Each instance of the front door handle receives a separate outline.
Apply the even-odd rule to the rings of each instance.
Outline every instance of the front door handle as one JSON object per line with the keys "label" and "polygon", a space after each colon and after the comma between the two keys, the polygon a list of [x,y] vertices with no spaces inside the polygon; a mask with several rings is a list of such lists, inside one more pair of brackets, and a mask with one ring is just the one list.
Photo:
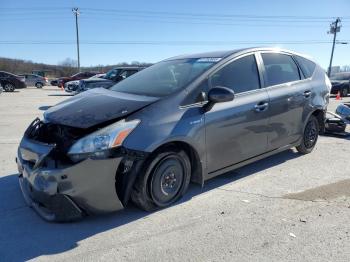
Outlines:
{"label": "front door handle", "polygon": [[311,92],[312,91],[308,90],[304,92],[304,96],[305,98],[309,98],[311,94]]}
{"label": "front door handle", "polygon": [[257,112],[261,112],[266,110],[268,107],[268,103],[266,102],[261,102],[259,103],[254,106],[254,110]]}

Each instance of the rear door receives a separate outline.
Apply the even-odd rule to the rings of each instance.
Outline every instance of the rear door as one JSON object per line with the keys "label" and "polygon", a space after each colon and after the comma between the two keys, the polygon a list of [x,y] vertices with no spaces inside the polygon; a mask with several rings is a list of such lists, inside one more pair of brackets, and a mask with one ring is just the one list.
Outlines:
{"label": "rear door", "polygon": [[273,52],[260,52],[264,75],[264,83],[270,99],[269,122],[269,128],[268,147],[270,151],[296,142],[300,139],[303,128],[303,118],[308,106],[312,94],[311,79],[304,79],[299,68],[291,55],[287,53]]}
{"label": "rear door", "polygon": [[253,53],[236,58],[211,75],[210,82],[210,87],[223,86],[232,89],[235,93],[235,97],[233,101],[215,104],[210,111],[205,113],[206,135],[207,161],[208,173],[210,173],[264,153],[267,149],[269,99],[266,90],[261,89],[261,84],[255,56]]}

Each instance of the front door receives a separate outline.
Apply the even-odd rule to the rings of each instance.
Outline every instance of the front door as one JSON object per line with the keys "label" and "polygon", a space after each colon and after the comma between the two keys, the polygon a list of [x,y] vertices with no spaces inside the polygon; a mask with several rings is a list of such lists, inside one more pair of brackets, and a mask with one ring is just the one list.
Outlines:
{"label": "front door", "polygon": [[254,53],[237,58],[214,73],[210,78],[210,83],[211,87],[222,86],[232,89],[235,93],[235,97],[233,101],[215,104],[210,111],[205,113],[207,163],[208,173],[213,172],[266,152],[267,148],[269,99],[267,92],[260,88],[260,80],[256,61]]}

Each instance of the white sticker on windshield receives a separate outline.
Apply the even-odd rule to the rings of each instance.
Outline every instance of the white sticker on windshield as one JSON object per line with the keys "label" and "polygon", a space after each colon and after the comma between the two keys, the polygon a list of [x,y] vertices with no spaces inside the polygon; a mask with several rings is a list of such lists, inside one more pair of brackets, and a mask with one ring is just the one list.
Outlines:
{"label": "white sticker on windshield", "polygon": [[196,61],[197,62],[213,62],[211,63],[217,62],[221,60],[221,58],[210,57],[208,58],[201,58]]}

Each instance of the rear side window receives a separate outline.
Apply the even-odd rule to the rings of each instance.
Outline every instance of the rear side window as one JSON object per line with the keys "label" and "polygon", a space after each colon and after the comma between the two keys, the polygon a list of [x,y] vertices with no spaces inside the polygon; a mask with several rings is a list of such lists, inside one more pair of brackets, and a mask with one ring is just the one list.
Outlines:
{"label": "rear side window", "polygon": [[291,56],[283,54],[275,53],[263,53],[262,56],[265,68],[266,80],[266,85],[271,86],[285,83],[300,80],[300,77],[298,68]]}
{"label": "rear side window", "polygon": [[316,65],[315,63],[305,58],[298,56],[294,56],[300,67],[306,79],[312,76],[315,69]]}
{"label": "rear side window", "polygon": [[232,89],[236,93],[241,93],[261,88],[260,85],[258,71],[254,55],[249,55],[238,59],[221,69],[214,74],[211,79],[211,87],[220,86],[226,87]]}

